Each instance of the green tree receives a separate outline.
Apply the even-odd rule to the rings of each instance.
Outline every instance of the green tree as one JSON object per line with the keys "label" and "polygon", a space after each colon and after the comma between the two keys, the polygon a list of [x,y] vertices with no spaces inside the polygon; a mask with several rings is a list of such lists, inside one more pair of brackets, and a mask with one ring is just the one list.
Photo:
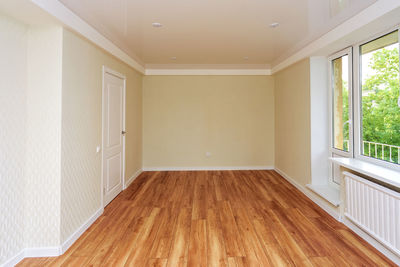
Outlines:
{"label": "green tree", "polygon": [[[367,141],[400,146],[400,109],[398,104],[399,94],[399,53],[398,48],[392,49],[387,49],[383,48],[373,53],[369,65],[375,73],[366,79],[362,87],[362,130],[363,140]],[[393,149],[392,152],[392,160],[397,162],[398,155],[398,151]],[[385,159],[389,161],[389,148],[385,148]],[[368,154],[368,147],[364,147],[364,154]],[[382,148],[377,148],[378,155],[381,155]],[[371,151],[372,155],[376,151]]]}

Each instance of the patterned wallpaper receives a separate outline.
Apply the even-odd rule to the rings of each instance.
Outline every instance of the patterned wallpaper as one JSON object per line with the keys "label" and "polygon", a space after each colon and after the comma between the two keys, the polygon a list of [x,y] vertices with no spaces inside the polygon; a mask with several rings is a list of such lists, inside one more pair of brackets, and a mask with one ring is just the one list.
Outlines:
{"label": "patterned wallpaper", "polygon": [[129,108],[129,113],[135,114],[135,118],[127,118],[127,124],[130,131],[127,135],[127,148],[130,152],[126,162],[128,166],[126,177],[130,178],[141,166],[141,92],[142,76],[89,42],[60,27],[28,27],[13,20],[0,16],[0,42],[2,46],[0,55],[0,124],[0,265],[18,254],[25,248],[56,247],[60,245],[101,207],[101,153],[96,153],[96,146],[101,144],[101,116],[102,66],[105,65],[127,76],[127,89]]}
{"label": "patterned wallpaper", "polygon": [[60,192],[61,166],[60,162],[61,154],[61,77],[62,27],[39,28],[39,29],[26,26],[6,17],[0,16],[0,42],[2,46],[0,53],[0,71],[2,75],[0,81],[0,230],[0,265],[23,250],[25,247],[41,247],[58,246],[60,242]]}
{"label": "patterned wallpaper", "polygon": [[101,110],[102,88],[102,69],[101,60],[102,54],[91,44],[68,31],[63,32],[63,57],[62,128],[62,180],[61,209],[61,242],[63,242],[101,207],[101,153],[96,153],[96,146],[101,144]]}
{"label": "patterned wallpaper", "polygon": [[61,160],[62,164],[61,199],[61,241],[62,243],[101,207],[101,153],[96,153],[96,146],[101,144],[101,129],[102,119],[101,115],[102,87],[102,66],[105,65],[127,76],[127,103],[131,105],[127,107],[129,114],[135,114],[134,116],[127,118],[127,140],[126,149],[130,151],[126,158],[127,172],[125,177],[130,178],[141,166],[141,104],[142,76],[135,71],[98,48],[86,40],[67,30],[64,30],[63,39],[63,62],[62,125],[62,153]]}
{"label": "patterned wallpaper", "polygon": [[27,30],[25,26],[0,15],[0,42],[2,49],[0,49],[0,71],[1,75],[0,84],[0,265],[5,261],[19,252],[23,247],[23,222],[24,200],[23,196],[24,184],[24,179],[26,124],[25,116],[26,112],[25,106],[26,88],[26,50]]}
{"label": "patterned wallpaper", "polygon": [[27,102],[27,144],[25,211],[25,247],[43,247],[58,246],[60,242],[60,191],[61,169],[61,108],[62,46],[62,27],[35,27],[31,26],[28,31],[28,79]]}

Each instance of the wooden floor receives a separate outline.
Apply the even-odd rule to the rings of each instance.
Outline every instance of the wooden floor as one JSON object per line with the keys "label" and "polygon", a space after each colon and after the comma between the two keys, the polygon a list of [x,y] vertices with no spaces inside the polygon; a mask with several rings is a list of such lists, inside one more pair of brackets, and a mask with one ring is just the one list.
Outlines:
{"label": "wooden floor", "polygon": [[187,266],[372,266],[395,266],[379,252],[358,237],[346,227],[328,215],[274,171],[208,171],[206,172],[145,172],[138,177],[132,185],[107,206],[104,213],[63,256],[52,258],[24,259],[18,266]]}

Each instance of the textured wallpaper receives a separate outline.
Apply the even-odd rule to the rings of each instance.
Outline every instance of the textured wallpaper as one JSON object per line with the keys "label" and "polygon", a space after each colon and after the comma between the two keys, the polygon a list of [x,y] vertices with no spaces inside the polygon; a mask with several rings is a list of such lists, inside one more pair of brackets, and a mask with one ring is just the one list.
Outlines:
{"label": "textured wallpaper", "polygon": [[27,28],[23,25],[15,22],[5,17],[0,16],[0,42],[1,46],[0,53],[0,71],[1,75],[0,84],[0,265],[9,258],[17,254],[23,247],[23,223],[24,201],[23,195],[24,187],[24,178],[26,126],[26,111],[25,107],[26,97],[26,42],[27,38],[26,34]]}
{"label": "textured wallpaper", "polygon": [[96,153],[96,146],[101,145],[102,139],[102,67],[105,65],[127,76],[127,123],[126,150],[126,175],[128,180],[141,166],[141,137],[142,81],[141,75],[84,39],[65,29],[63,36],[63,78],[62,101],[62,152],[61,160],[62,164],[61,195],[61,242],[63,242],[72,234],[101,207],[101,153]]}
{"label": "textured wallpaper", "polygon": [[101,206],[101,153],[96,153],[96,146],[101,145],[101,124],[102,66],[105,65],[127,76],[127,140],[126,148],[129,152],[126,157],[127,180],[141,168],[142,118],[142,75],[122,63],[87,41],[60,27],[29,27],[7,18],[0,16],[0,43],[2,47],[0,51],[0,145],[0,265],[18,254],[25,248],[58,247],[85,223]]}
{"label": "textured wallpaper", "polygon": [[61,209],[61,240],[64,241],[101,207],[101,153],[96,153],[96,146],[101,144],[101,115],[102,83],[100,54],[91,44],[69,32],[64,30],[63,49],[63,81],[62,104],[63,108],[62,115],[62,186]]}
{"label": "textured wallpaper", "polygon": [[62,27],[30,27],[28,33],[28,82],[27,105],[27,155],[26,168],[25,243],[25,247],[45,247],[60,245],[60,196],[61,162],[61,80],[62,74],[61,70],[62,54]]}

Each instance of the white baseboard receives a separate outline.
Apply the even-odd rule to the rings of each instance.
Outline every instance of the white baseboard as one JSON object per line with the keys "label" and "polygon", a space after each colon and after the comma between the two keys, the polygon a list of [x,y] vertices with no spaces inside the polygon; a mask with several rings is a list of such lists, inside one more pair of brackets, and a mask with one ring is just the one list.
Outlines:
{"label": "white baseboard", "polygon": [[103,214],[104,208],[100,208],[83,224],[61,245],[60,250],[60,254],[58,255],[61,255],[66,252],[71,245],[91,226],[97,219],[98,218]]}
{"label": "white baseboard", "polygon": [[49,247],[29,248],[25,248],[24,251],[24,258],[37,257],[54,257],[58,256],[62,254],[60,249],[62,248],[60,246],[56,246],[54,247]]}
{"label": "white baseboard", "polygon": [[205,171],[210,170],[208,171],[229,170],[273,170],[275,166],[221,166],[214,166],[212,167],[145,167],[144,166],[143,171]]}
{"label": "white baseboard", "polygon": [[293,185],[310,199],[324,210],[330,215],[336,219],[336,220],[341,221],[341,217],[339,213],[329,204],[315,195],[314,194],[314,193],[298,183],[298,182],[279,169],[275,167],[275,171],[277,172],[284,178]]}
{"label": "white baseboard", "polygon": [[123,190],[124,190],[129,187],[129,186],[143,171],[144,170],[140,169],[132,175],[125,183]]}
{"label": "white baseboard", "polygon": [[24,259],[24,250],[22,250],[14,256],[7,260],[1,265],[0,266],[3,267],[12,267],[14,266]]}
{"label": "white baseboard", "polygon": [[11,267],[17,264],[25,258],[36,257],[52,257],[59,256],[66,252],[71,245],[95,222],[97,218],[101,216],[105,208],[100,208],[65,241],[62,245],[53,247],[26,248],[11,258],[1,265],[3,267]]}

